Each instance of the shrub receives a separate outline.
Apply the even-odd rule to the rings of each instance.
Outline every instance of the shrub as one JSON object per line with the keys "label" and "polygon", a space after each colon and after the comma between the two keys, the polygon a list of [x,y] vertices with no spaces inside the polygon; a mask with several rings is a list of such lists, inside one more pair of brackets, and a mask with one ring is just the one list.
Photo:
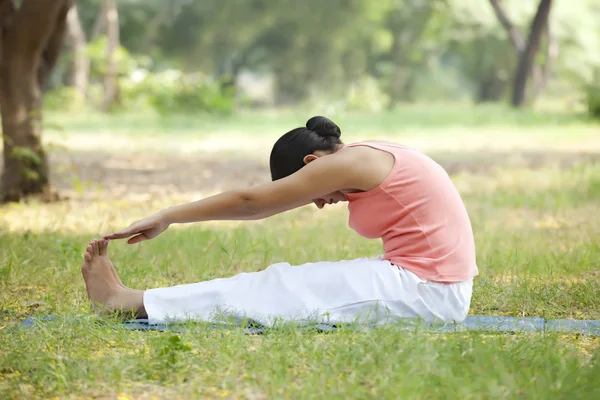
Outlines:
{"label": "shrub", "polygon": [[85,100],[81,99],[74,87],[58,86],[49,91],[44,96],[44,108],[49,110],[58,111],[64,111],[64,112],[81,110],[85,108]]}
{"label": "shrub", "polygon": [[600,66],[595,71],[593,75],[593,79],[585,87],[585,103],[589,114],[592,118],[600,120]]}
{"label": "shrub", "polygon": [[389,96],[382,90],[377,80],[371,77],[363,77],[350,86],[346,94],[345,103],[347,109],[361,111],[373,111],[375,112],[384,110],[389,106],[390,100]]}
{"label": "shrub", "polygon": [[167,70],[157,73],[152,73],[142,70],[138,70],[132,74],[131,78],[126,81],[122,82],[123,96],[126,102],[144,102],[161,114],[206,112],[228,114],[232,112],[235,104],[233,90],[224,89],[220,82],[209,78],[199,73],[187,75],[178,70]]}
{"label": "shrub", "polygon": [[587,108],[589,114],[592,118],[600,120],[600,84],[594,85],[591,84],[586,87],[586,94],[585,101]]}

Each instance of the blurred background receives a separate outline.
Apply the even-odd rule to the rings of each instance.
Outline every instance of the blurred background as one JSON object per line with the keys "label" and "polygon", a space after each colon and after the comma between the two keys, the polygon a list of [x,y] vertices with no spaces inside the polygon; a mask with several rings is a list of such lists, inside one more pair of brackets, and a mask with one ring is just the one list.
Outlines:
{"label": "blurred background", "polygon": [[[151,201],[190,200],[221,190],[268,181],[268,154],[276,138],[316,114],[328,116],[341,126],[345,142],[372,139],[392,140],[419,148],[434,157],[455,177],[464,172],[484,174],[499,168],[522,168],[510,172],[511,177],[543,166],[563,169],[583,163],[596,169],[600,112],[600,3],[594,0],[571,2],[547,0],[289,0],[171,0],[62,0],[50,3],[37,0],[1,0],[0,19],[5,27],[1,64],[5,66],[0,82],[4,144],[4,168],[0,196],[5,202],[18,202],[41,193],[44,201],[62,199],[119,199],[142,202],[145,209],[159,207]],[[12,227],[24,214],[20,208],[10,219]],[[20,37],[38,44],[28,48]]]}
{"label": "blurred background", "polygon": [[174,0],[169,2],[150,0],[80,0],[69,13],[65,51],[50,79],[45,107],[62,110],[84,106],[105,111],[151,109],[162,114],[210,112],[229,114],[240,108],[306,107],[330,111],[379,111],[392,110],[407,103],[427,102],[510,103],[517,107],[554,104],[556,109],[572,111],[587,109],[597,117],[600,55],[600,4],[594,0],[579,0],[575,2],[528,0],[290,0],[269,1],[265,0]]}

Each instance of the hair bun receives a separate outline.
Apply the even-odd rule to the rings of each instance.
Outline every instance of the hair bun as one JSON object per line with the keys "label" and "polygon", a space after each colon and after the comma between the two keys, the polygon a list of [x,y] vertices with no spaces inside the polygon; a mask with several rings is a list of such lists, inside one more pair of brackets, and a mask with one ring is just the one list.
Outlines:
{"label": "hair bun", "polygon": [[323,137],[333,137],[340,138],[341,134],[340,128],[333,122],[327,118],[322,116],[316,116],[309,119],[306,124],[307,128],[315,132],[319,135]]}

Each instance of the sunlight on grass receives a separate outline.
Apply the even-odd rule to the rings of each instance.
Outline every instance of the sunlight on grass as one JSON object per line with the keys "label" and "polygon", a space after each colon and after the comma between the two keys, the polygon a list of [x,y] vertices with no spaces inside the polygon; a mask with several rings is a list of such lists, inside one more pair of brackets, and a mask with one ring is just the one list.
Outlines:
{"label": "sunlight on grass", "polygon": [[154,114],[120,114],[110,117],[100,114],[67,115],[48,113],[46,119],[45,142],[59,146],[66,146],[72,150],[87,151],[99,150],[121,152],[155,152],[187,154],[211,154],[218,152],[264,157],[270,150],[275,140],[290,129],[304,125],[309,116],[326,113],[341,126],[345,143],[375,139],[392,140],[427,151],[444,150],[468,151],[489,148],[500,150],[558,148],[564,151],[596,150],[600,149],[597,137],[599,127],[574,114],[542,111],[516,111],[500,105],[482,106],[438,104],[403,105],[393,112],[375,114],[363,113],[342,113],[308,110],[303,111],[241,112],[229,118],[208,115],[161,117]]}
{"label": "sunlight on grass", "polygon": [[[89,133],[77,131],[70,131],[62,133],[48,132],[45,136],[45,143],[80,151],[113,151],[118,153],[135,152],[155,152],[169,154],[212,154],[220,152],[226,154],[239,154],[263,158],[268,156],[274,142],[283,134],[299,124],[291,124],[279,130],[267,128],[264,133],[254,136],[244,131],[243,126],[231,131],[216,133],[199,128],[183,135],[175,135],[167,129],[150,129],[144,134],[136,137],[126,134],[117,135],[112,129],[100,130]],[[571,130],[560,127],[542,127],[529,129],[525,132],[519,128],[482,128],[477,130],[461,128],[446,128],[442,136],[426,129],[410,130],[399,125],[396,129],[384,134],[374,130],[356,131],[349,127],[341,138],[347,143],[365,140],[392,140],[425,151],[474,151],[487,148],[498,150],[529,149],[549,149],[560,147],[562,151],[596,151],[600,149],[597,137],[598,127],[581,127]]]}

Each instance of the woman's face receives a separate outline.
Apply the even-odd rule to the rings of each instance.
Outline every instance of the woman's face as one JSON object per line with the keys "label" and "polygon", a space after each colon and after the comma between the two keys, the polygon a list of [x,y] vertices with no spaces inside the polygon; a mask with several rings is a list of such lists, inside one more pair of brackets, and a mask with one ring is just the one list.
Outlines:
{"label": "woman's face", "polygon": [[313,199],[313,203],[321,210],[326,204],[335,204],[339,202],[343,202],[347,201],[346,197],[343,192],[337,191],[315,199]]}
{"label": "woman's face", "polygon": [[[346,197],[342,191],[336,191],[320,197],[315,199],[313,199],[313,203],[321,210],[326,204],[330,204],[329,205],[347,201]],[[304,158],[304,163],[307,164],[321,157],[326,156],[331,154],[331,152],[323,151],[316,151],[315,153],[308,155]]]}

